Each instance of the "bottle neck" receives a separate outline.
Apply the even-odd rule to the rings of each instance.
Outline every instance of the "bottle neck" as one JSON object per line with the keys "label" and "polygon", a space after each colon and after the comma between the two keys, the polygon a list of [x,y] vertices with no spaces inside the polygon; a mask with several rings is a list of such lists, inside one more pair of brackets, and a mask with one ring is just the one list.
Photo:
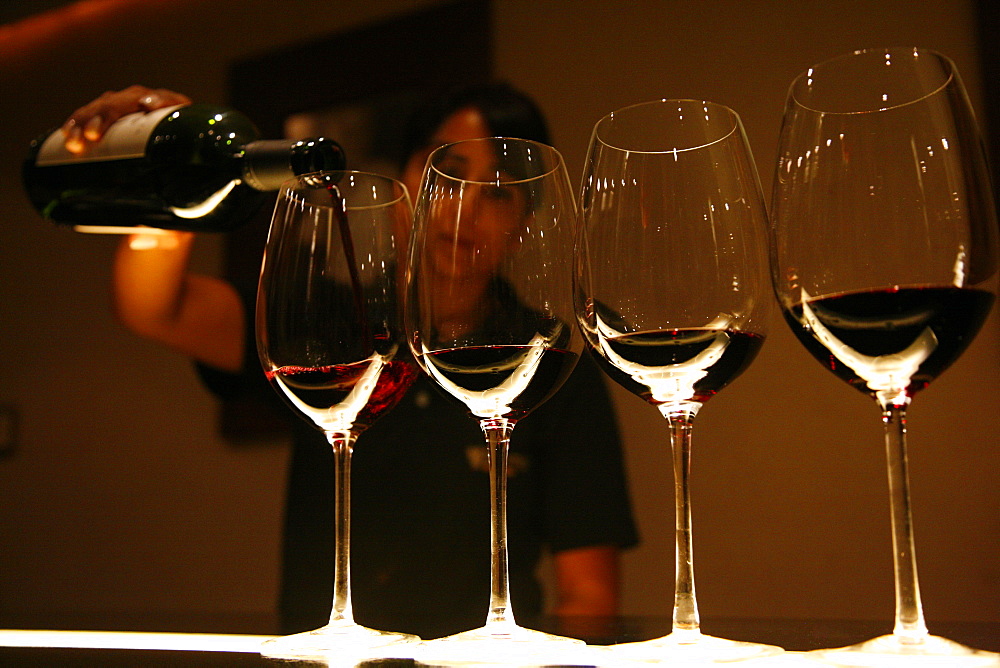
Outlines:
{"label": "bottle neck", "polygon": [[262,191],[271,191],[279,189],[284,182],[296,176],[321,171],[342,171],[345,167],[345,159],[342,149],[335,141],[324,138],[312,138],[298,141],[282,140],[262,140],[249,143],[244,147],[243,158],[243,177],[246,184],[254,189]]}

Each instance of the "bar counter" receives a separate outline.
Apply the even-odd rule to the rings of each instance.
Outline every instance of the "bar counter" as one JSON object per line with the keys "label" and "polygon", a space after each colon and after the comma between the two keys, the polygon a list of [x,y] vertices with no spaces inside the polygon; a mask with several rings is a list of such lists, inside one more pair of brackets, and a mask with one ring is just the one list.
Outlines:
{"label": "bar counter", "polygon": [[[257,652],[260,641],[269,636],[266,623],[249,623],[244,620],[218,621],[207,625],[212,631],[193,634],[178,633],[179,620],[172,620],[159,626],[170,630],[157,632],[146,624],[118,625],[117,630],[129,630],[124,635],[80,634],[64,626],[65,634],[17,636],[11,626],[28,627],[8,619],[0,633],[0,666],[32,666],[61,667],[106,666],[112,668],[128,666],[203,666],[207,667],[318,666],[343,665],[316,661],[285,661],[262,658]],[[702,632],[721,637],[779,645],[793,654],[751,662],[752,666],[820,665],[805,660],[798,652],[849,645],[891,631],[891,622],[722,619],[707,619],[702,622]],[[650,639],[669,633],[671,619],[659,617],[581,618],[565,620],[546,618],[526,625],[546,631],[580,638],[595,646]],[[979,649],[1000,651],[1000,623],[931,622],[931,632]],[[366,661],[362,665],[368,667],[412,666],[414,662],[409,658]],[[184,646],[191,641],[201,641],[213,649],[164,649]],[[33,640],[49,646],[35,647],[12,646]],[[58,647],[53,645],[86,644],[90,647]],[[113,645],[130,644],[130,649],[94,645]],[[206,627],[204,620],[194,626]],[[239,633],[237,627],[251,630]]]}

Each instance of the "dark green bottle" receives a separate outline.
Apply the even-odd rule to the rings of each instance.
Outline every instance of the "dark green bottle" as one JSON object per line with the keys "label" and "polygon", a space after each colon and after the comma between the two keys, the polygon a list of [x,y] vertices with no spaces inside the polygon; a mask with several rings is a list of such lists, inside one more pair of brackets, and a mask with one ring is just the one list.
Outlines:
{"label": "dark green bottle", "polygon": [[23,168],[24,187],[32,203],[43,217],[56,223],[82,227],[132,228],[138,226],[180,230],[225,232],[247,221],[265,201],[267,191],[277,190],[286,179],[313,171],[343,171],[346,162],[340,146],[330,139],[286,140],[261,140],[253,123],[239,112],[203,104],[193,104],[125,116],[109,128],[104,138],[82,156],[74,156],[64,148],[62,133],[57,130],[33,142]]}

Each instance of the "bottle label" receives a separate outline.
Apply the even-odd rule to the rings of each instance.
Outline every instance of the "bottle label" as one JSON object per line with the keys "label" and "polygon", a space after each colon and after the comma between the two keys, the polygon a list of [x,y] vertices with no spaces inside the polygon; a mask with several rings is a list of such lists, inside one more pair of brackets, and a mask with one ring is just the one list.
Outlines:
{"label": "bottle label", "polygon": [[143,113],[134,113],[122,117],[108,128],[103,138],[81,155],[76,155],[68,151],[65,146],[65,137],[59,129],[51,133],[42,144],[36,158],[36,166],[46,166],[75,163],[140,158],[144,156],[147,143],[154,128],[166,117],[185,105],[177,105]]}

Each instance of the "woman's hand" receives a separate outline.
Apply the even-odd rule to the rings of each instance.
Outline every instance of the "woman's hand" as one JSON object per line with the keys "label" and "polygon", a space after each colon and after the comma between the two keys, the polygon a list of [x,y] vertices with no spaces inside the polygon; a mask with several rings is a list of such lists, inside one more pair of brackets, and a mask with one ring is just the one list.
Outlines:
{"label": "woman's hand", "polygon": [[71,153],[78,154],[85,152],[89,145],[99,141],[103,136],[108,127],[124,115],[137,112],[146,112],[165,107],[181,104],[190,104],[191,100],[186,95],[165,89],[154,89],[139,85],[134,85],[120,91],[109,91],[73,112],[61,128],[65,138],[65,146]]}

